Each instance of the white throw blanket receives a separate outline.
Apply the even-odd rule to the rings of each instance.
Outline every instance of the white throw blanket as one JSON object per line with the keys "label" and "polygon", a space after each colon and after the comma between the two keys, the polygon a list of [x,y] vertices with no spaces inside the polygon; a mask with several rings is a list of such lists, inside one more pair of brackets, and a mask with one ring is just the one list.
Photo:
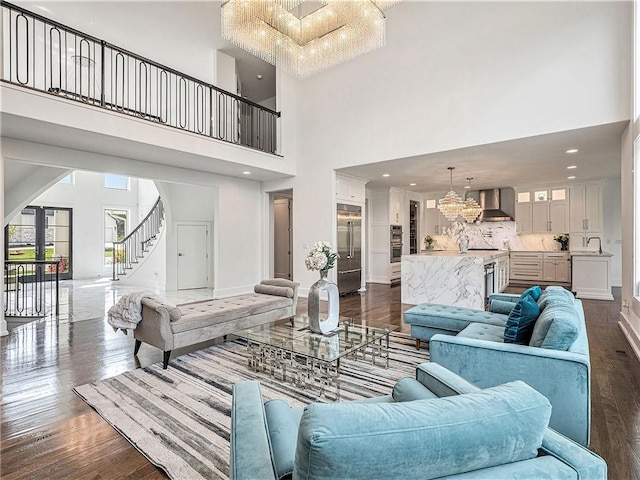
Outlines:
{"label": "white throw blanket", "polygon": [[127,329],[135,329],[137,325],[142,319],[142,307],[141,300],[144,298],[150,298],[160,303],[166,303],[165,300],[151,292],[145,291],[137,291],[125,295],[120,298],[117,303],[108,310],[108,323],[113,327],[116,332],[120,329],[127,335]]}

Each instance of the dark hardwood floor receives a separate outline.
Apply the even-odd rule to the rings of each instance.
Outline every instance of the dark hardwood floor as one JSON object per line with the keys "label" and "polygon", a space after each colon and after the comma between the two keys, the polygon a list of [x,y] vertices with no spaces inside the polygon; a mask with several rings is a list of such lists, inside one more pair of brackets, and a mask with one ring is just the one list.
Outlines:
{"label": "dark hardwood floor", "polygon": [[[149,346],[142,346],[138,362],[133,356],[133,338],[113,331],[102,318],[60,325],[50,321],[21,326],[0,340],[2,377],[0,475],[5,480],[22,478],[39,479],[142,479],[165,478],[164,473],[152,465],[97,414],[71,391],[72,387],[108,377],[162,360],[162,352]],[[584,301],[591,351],[592,379],[592,449],[607,460],[610,479],[640,479],[640,365],[617,326],[620,303],[619,289],[615,289],[615,302]],[[375,325],[397,324],[403,332],[409,327],[402,325],[401,312],[410,306],[400,304],[400,286],[369,285],[365,295],[352,295],[341,299],[341,315],[361,318]],[[299,312],[307,310],[304,300],[299,305]],[[187,352],[192,349],[176,350],[175,355]],[[523,289],[511,289],[516,294]]]}

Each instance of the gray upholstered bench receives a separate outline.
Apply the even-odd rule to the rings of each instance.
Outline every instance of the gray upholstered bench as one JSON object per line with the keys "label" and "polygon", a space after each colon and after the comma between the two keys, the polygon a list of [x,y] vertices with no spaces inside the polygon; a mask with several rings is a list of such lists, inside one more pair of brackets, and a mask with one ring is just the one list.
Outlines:
{"label": "gray upholstered bench", "polygon": [[159,303],[149,298],[142,298],[142,319],[134,330],[135,346],[134,354],[137,354],[142,342],[164,350],[163,366],[166,370],[172,350],[226,336],[240,330],[294,316],[297,306],[299,284],[285,279],[262,280],[254,289],[254,293],[225,298],[202,301],[176,306]]}
{"label": "gray upholstered bench", "polygon": [[416,339],[416,346],[419,350],[421,341],[429,341],[433,335],[438,334],[456,335],[472,324],[476,323],[492,325],[500,327],[504,330],[508,315],[481,310],[437,304],[425,303],[413,307],[404,312],[403,318],[404,322],[411,325],[411,336]]}

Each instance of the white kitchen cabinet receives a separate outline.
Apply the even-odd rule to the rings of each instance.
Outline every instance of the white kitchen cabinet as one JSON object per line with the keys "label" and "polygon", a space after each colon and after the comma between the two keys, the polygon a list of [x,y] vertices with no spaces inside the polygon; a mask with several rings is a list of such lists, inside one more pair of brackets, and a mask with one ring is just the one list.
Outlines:
{"label": "white kitchen cabinet", "polygon": [[559,188],[557,189],[535,189],[530,191],[518,192],[516,207],[516,233],[520,234],[525,233],[563,233],[568,232],[569,203],[567,197],[567,188]]}
{"label": "white kitchen cabinet", "polygon": [[336,175],[336,199],[340,201],[363,203],[365,202],[365,191],[366,193],[365,185],[366,181],[352,177],[340,175]]}
{"label": "white kitchen cabinet", "polygon": [[537,282],[542,280],[543,268],[543,252],[538,252],[519,251],[510,253],[510,261],[509,274],[510,280],[515,281]]}
{"label": "white kitchen cabinet", "polygon": [[509,284],[509,266],[510,260],[508,254],[498,258],[496,262],[496,267],[495,290],[498,292],[503,292]]}
{"label": "white kitchen cabinet", "polygon": [[562,283],[570,284],[570,257],[568,252],[545,252],[543,255],[543,282]]}
{"label": "white kitchen cabinet", "polygon": [[404,225],[404,192],[405,191],[393,188],[389,188],[389,223],[392,225]]}
{"label": "white kitchen cabinet", "polygon": [[572,290],[576,292],[576,297],[580,298],[612,301],[614,298],[611,292],[611,254],[605,252],[601,254],[572,254]]}
{"label": "white kitchen cabinet", "polygon": [[[450,223],[437,207],[437,200],[433,199],[429,199],[425,201],[424,218],[424,233],[427,235],[441,235],[444,227],[449,225]],[[420,248],[424,248],[424,244],[422,244]]]}
{"label": "white kitchen cabinet", "polygon": [[601,184],[574,185],[571,190],[570,217],[570,232],[584,232],[585,234],[602,232],[602,214],[603,206]]}
{"label": "white kitchen cabinet", "polygon": [[516,233],[523,234],[532,233],[532,204],[529,202],[523,202],[515,204],[515,210]]}

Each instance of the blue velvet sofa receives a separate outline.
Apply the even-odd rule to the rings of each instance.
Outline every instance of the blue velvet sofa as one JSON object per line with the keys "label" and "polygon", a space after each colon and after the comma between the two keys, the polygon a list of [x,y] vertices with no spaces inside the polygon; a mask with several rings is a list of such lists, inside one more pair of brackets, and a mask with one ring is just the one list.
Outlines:
{"label": "blue velvet sofa", "polygon": [[[498,313],[475,311],[467,312],[463,320],[469,324],[460,331],[446,335],[437,333],[431,337],[429,344],[430,360],[443,366],[481,388],[485,388],[517,380],[522,380],[549,399],[553,408],[549,427],[587,447],[590,439],[590,361],[588,340],[582,303],[568,291],[560,287],[547,287],[538,300],[541,312],[536,321],[530,343],[524,344],[504,343],[504,325],[466,321],[473,315],[480,317],[491,315],[492,319],[500,318]],[[497,294],[491,297],[490,302],[503,305],[507,302],[516,305],[519,295]],[[452,324],[449,319],[444,319],[443,323],[450,329]],[[501,315],[506,321],[507,315]]]}
{"label": "blue velvet sofa", "polygon": [[320,480],[398,478],[407,480],[440,478],[463,479],[606,479],[606,463],[598,456],[569,439],[546,427],[552,409],[547,399],[524,383],[519,381],[482,390],[433,362],[417,366],[415,379],[407,377],[398,381],[391,395],[361,401],[326,404],[314,403],[303,408],[291,408],[285,401],[278,399],[264,403],[258,381],[237,382],[233,387],[230,478],[235,480],[292,478]]}

